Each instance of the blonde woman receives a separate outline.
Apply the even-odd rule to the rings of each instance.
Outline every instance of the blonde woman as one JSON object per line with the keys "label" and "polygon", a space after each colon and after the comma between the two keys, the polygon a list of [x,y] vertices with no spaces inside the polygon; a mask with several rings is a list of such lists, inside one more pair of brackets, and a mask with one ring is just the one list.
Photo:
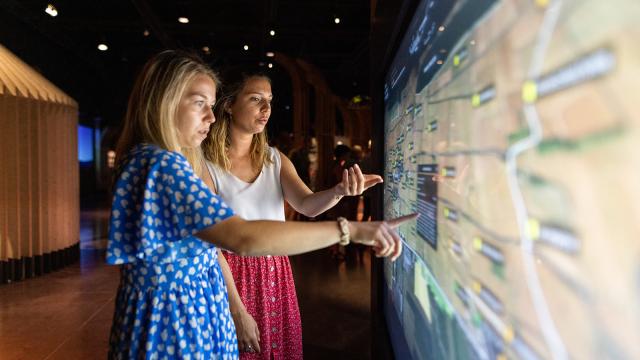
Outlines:
{"label": "blonde woman", "polygon": [[216,196],[196,174],[203,161],[199,148],[215,118],[211,109],[216,101],[217,76],[196,57],[178,51],[165,51],[150,59],[136,80],[129,101],[122,134],[118,144],[116,161],[118,167],[114,189],[107,254],[107,263],[121,265],[121,277],[118,289],[109,346],[109,359],[160,358],[229,359],[238,358],[237,339],[227,300],[227,291],[218,261],[217,246],[244,255],[293,254],[325,247],[345,239],[370,244],[379,255],[397,257],[402,249],[399,239],[391,228],[408,219],[366,224],[348,224],[342,228],[334,222],[311,224],[264,221],[246,221],[237,216],[220,197]]}
{"label": "blonde woman", "polygon": [[[343,196],[359,195],[368,188],[382,182],[382,177],[375,175],[363,175],[358,166],[352,167],[342,173],[342,181],[331,189],[314,193],[307,187],[297,174],[291,161],[277,150],[268,146],[265,128],[271,113],[272,90],[269,78],[261,74],[235,70],[225,78],[224,95],[217,106],[216,114],[218,120],[212,127],[212,131],[203,144],[204,154],[208,161],[208,167],[215,183],[215,191],[242,217],[248,220],[264,220],[285,221],[284,204],[285,200],[297,211],[306,216],[313,217],[335,206]],[[231,311],[237,330],[241,359],[302,359],[302,329],[294,282],[288,257],[272,253],[259,257],[224,252],[225,257],[219,257],[229,290]],[[231,274],[225,273],[228,265]]]}

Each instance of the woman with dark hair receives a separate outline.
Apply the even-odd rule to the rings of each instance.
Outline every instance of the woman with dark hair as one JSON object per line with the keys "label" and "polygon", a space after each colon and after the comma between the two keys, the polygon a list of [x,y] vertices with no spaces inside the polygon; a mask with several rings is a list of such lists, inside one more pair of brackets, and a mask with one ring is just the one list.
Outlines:
{"label": "woman with dark hair", "polygon": [[[271,113],[272,92],[270,79],[263,74],[238,70],[225,78],[224,94],[216,109],[217,120],[203,145],[204,154],[214,183],[215,191],[242,217],[248,220],[271,220],[285,222],[284,203],[285,199],[297,212],[309,217],[314,217],[333,207],[344,196],[357,196],[370,187],[382,182],[382,178],[377,175],[364,175],[357,166],[342,171],[342,181],[332,188],[313,193],[298,175],[291,161],[278,150],[268,146],[266,129]],[[224,252],[224,258],[220,256],[223,272],[229,267],[231,272],[225,276],[229,290],[231,311],[237,329],[241,359],[302,359],[302,329],[294,282],[288,257],[269,252],[267,256],[245,256],[231,252]],[[339,223],[347,223],[346,218],[340,218]]]}

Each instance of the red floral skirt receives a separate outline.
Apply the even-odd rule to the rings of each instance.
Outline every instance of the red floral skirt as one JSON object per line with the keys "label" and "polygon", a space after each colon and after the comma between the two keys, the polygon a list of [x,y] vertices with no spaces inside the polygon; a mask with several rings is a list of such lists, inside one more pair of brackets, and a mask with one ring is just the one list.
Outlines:
{"label": "red floral skirt", "polygon": [[247,310],[259,325],[261,353],[250,353],[240,352],[241,359],[251,360],[258,359],[303,359],[301,321],[293,277],[289,260],[287,256],[276,256],[244,257],[223,251],[232,273],[238,291]]}

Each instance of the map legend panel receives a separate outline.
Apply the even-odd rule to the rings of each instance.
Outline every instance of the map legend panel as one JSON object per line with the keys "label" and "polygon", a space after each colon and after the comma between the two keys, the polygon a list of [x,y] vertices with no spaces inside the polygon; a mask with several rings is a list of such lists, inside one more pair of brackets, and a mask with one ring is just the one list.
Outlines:
{"label": "map legend panel", "polygon": [[435,179],[438,173],[438,168],[437,164],[424,164],[418,166],[418,210],[421,215],[418,219],[417,230],[419,235],[431,245],[435,251],[437,249],[437,192],[438,188]]}

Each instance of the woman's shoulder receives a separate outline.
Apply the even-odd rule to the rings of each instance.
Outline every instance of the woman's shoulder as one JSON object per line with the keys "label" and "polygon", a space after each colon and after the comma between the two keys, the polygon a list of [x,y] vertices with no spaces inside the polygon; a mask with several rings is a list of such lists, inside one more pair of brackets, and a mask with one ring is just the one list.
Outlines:
{"label": "woman's shoulder", "polygon": [[139,178],[153,179],[176,176],[181,177],[195,178],[192,168],[184,156],[178,153],[161,148],[155,145],[141,144],[136,146],[127,154],[127,158],[120,170],[116,186],[124,186],[132,180],[135,184]]}
{"label": "woman's shoulder", "polygon": [[139,144],[130,151],[127,156],[126,166],[125,170],[133,168],[142,168],[163,167],[178,168],[182,166],[188,166],[188,162],[184,156],[179,153],[167,150],[152,144]]}
{"label": "woman's shoulder", "polygon": [[165,149],[153,144],[140,144],[132,149],[132,154],[134,158],[140,158],[155,159],[169,161],[186,161],[186,158],[181,154],[177,152],[172,151]]}
{"label": "woman's shoulder", "polygon": [[204,160],[205,164],[209,167],[216,168],[222,168],[222,166],[211,160],[205,158]]}
{"label": "woman's shoulder", "polygon": [[276,147],[272,146],[268,146],[268,151],[271,161],[276,162],[276,161],[279,162],[281,161],[282,156],[286,156]]}

